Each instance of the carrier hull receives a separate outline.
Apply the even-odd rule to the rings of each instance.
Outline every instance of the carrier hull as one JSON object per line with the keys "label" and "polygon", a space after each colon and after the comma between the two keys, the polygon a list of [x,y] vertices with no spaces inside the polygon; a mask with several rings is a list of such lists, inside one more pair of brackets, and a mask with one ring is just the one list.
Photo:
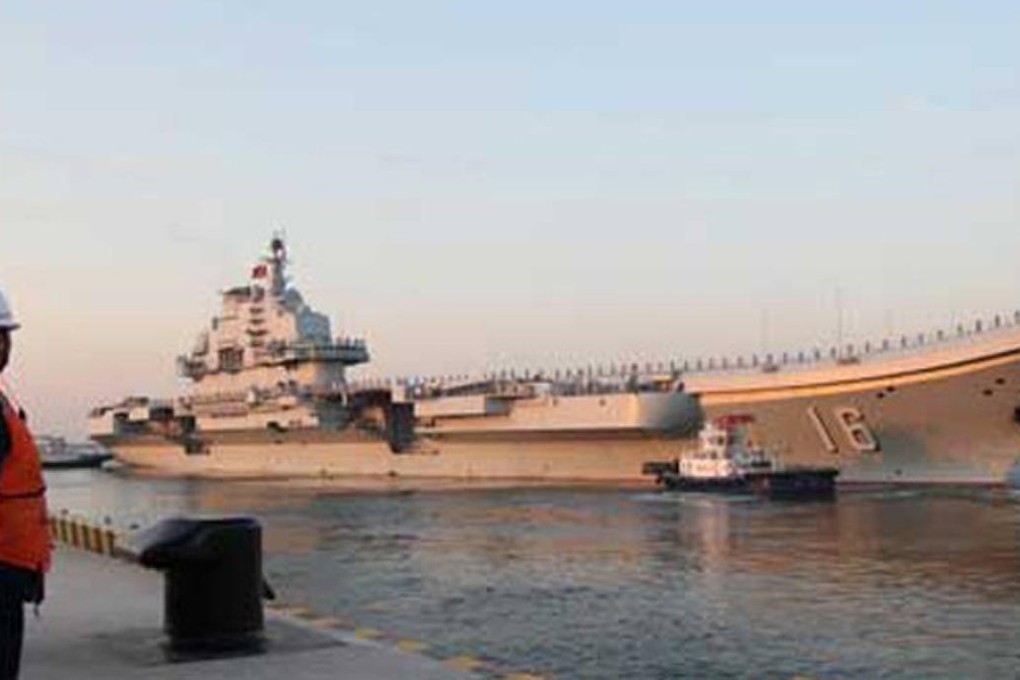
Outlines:
{"label": "carrier hull", "polygon": [[[695,387],[693,397],[703,419],[739,412],[754,416],[749,435],[775,453],[783,465],[838,467],[840,483],[1003,483],[1020,456],[1020,430],[1017,409],[1020,404],[1020,349],[907,371],[883,373],[792,386],[775,380],[773,386],[734,387],[718,380]],[[415,477],[574,480],[650,483],[641,468],[650,461],[671,461],[697,443],[691,433],[668,433],[638,428],[599,428],[593,424],[573,429],[511,427],[501,420],[422,429],[408,451],[395,454],[386,441],[366,434],[315,430],[292,432],[283,437],[261,431],[222,433],[205,441],[205,453],[187,455],[179,444],[160,437],[98,436],[125,463],[187,474],[231,474],[301,476],[381,475]]]}
{"label": "carrier hull", "polygon": [[648,459],[674,455],[676,442],[650,438],[634,438],[603,433],[587,438],[533,438],[529,441],[500,439],[496,440],[424,441],[412,452],[394,454],[385,442],[326,441],[241,443],[237,442],[211,443],[204,454],[186,454],[181,447],[167,442],[108,441],[121,463],[178,474],[218,476],[275,476],[298,477],[371,476],[473,479],[498,479],[629,482],[648,483],[640,474],[642,463]]}
{"label": "carrier hull", "polygon": [[786,465],[834,466],[840,469],[840,482],[919,483],[1003,483],[1012,466],[1020,459],[1020,351],[1009,351],[913,370],[830,383],[736,391],[718,389],[701,394],[701,403],[707,417],[716,417],[737,411],[754,416],[750,436],[772,448]]}

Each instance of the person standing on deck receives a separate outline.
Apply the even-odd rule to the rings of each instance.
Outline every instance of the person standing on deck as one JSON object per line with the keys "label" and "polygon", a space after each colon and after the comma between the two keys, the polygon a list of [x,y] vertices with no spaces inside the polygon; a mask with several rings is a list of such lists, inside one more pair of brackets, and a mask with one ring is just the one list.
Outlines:
{"label": "person standing on deck", "polygon": [[[38,451],[25,423],[25,414],[0,390],[0,680],[15,680],[19,672],[24,626],[24,603],[41,603],[44,594],[43,577],[50,564],[51,545],[48,531],[44,481]],[[0,289],[0,376],[8,364],[12,348],[12,334],[18,327],[4,294]]]}

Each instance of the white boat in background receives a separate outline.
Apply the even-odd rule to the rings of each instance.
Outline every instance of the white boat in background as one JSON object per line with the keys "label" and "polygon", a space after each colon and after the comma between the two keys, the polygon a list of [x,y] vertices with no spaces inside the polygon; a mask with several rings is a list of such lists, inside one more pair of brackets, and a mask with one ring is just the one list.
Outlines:
{"label": "white boat in background", "polygon": [[74,469],[99,467],[113,459],[113,453],[95,441],[77,442],[68,442],[63,437],[46,435],[38,435],[34,439],[39,451],[41,461],[44,469]]}

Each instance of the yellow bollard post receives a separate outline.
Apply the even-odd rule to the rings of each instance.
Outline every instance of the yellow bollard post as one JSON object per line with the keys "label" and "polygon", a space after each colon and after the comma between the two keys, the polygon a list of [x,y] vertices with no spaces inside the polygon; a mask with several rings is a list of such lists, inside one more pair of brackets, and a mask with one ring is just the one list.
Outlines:
{"label": "yellow bollard post", "polygon": [[90,527],[85,519],[81,519],[79,522],[79,527],[82,543],[80,547],[87,551],[92,551],[91,531]]}

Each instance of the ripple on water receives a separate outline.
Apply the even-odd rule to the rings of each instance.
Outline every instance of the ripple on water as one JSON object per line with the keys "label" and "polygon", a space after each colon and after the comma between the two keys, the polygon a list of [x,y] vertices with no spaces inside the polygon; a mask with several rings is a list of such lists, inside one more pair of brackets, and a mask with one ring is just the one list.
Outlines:
{"label": "ripple on water", "polygon": [[510,666],[581,678],[764,677],[1015,677],[1020,634],[1020,492],[905,490],[840,493],[834,502],[810,504],[767,503],[753,499],[580,488],[388,489],[359,493],[355,488],[165,479],[136,479],[95,474],[51,481],[53,506],[143,519],[181,512],[255,513],[265,525],[266,571],[284,599],[404,637],[425,640],[442,652],[482,654]]}

